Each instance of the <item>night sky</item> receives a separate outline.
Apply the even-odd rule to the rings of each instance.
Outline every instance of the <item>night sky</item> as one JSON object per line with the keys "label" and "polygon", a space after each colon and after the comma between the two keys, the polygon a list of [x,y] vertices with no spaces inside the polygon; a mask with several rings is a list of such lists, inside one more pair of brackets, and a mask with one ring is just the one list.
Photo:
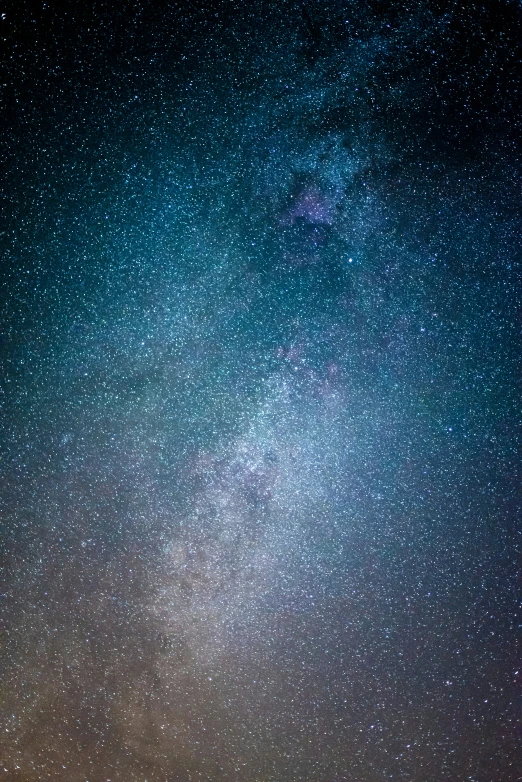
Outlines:
{"label": "night sky", "polygon": [[1,4],[1,372],[0,781],[23,782],[511,782],[522,779],[519,656],[515,643],[520,545],[520,419],[522,168],[522,5],[514,0],[381,2],[377,0],[238,0],[227,2],[13,2]]}

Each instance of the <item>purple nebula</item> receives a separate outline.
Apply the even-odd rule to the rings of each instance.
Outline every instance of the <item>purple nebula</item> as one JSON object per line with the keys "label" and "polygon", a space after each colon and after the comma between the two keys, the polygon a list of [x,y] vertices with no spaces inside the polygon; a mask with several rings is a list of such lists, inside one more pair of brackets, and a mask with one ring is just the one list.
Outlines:
{"label": "purple nebula", "polygon": [[333,225],[335,214],[335,205],[331,198],[327,195],[315,184],[311,184],[300,188],[292,199],[289,206],[282,216],[281,223],[288,225],[294,225],[299,218],[309,223],[316,225]]}

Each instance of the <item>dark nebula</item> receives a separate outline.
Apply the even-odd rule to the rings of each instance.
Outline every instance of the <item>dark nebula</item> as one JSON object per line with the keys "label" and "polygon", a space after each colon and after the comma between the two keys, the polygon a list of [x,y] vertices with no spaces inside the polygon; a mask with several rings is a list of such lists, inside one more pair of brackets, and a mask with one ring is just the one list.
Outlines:
{"label": "dark nebula", "polygon": [[516,643],[520,524],[520,440],[522,69],[522,6],[513,0],[480,3],[270,0],[243,2],[9,2],[0,8],[2,44],[1,379],[0,781],[23,782],[508,782],[520,780],[520,682]]}

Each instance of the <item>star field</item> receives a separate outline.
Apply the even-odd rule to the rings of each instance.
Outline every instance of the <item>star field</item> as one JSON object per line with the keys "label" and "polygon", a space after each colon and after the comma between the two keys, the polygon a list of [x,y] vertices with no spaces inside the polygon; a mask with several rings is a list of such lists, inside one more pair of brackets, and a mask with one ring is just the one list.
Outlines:
{"label": "star field", "polygon": [[0,301],[2,315],[1,400],[0,778],[10,782],[394,782],[510,782],[520,779],[520,656],[516,641],[520,527],[520,148],[522,11],[518,3],[217,2],[152,4],[6,3],[1,13],[3,103]]}

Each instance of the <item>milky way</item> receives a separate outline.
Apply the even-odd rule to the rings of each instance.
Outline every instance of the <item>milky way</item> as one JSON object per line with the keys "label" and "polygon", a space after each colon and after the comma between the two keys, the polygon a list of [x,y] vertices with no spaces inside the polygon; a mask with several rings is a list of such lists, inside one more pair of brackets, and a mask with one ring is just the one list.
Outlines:
{"label": "milky way", "polygon": [[514,637],[519,509],[520,212],[522,12],[518,3],[281,3],[119,4],[8,4],[3,15],[2,89],[7,109],[2,138],[2,457],[0,777],[8,782],[196,782],[379,782],[383,780],[505,782],[518,779],[519,678]]}

